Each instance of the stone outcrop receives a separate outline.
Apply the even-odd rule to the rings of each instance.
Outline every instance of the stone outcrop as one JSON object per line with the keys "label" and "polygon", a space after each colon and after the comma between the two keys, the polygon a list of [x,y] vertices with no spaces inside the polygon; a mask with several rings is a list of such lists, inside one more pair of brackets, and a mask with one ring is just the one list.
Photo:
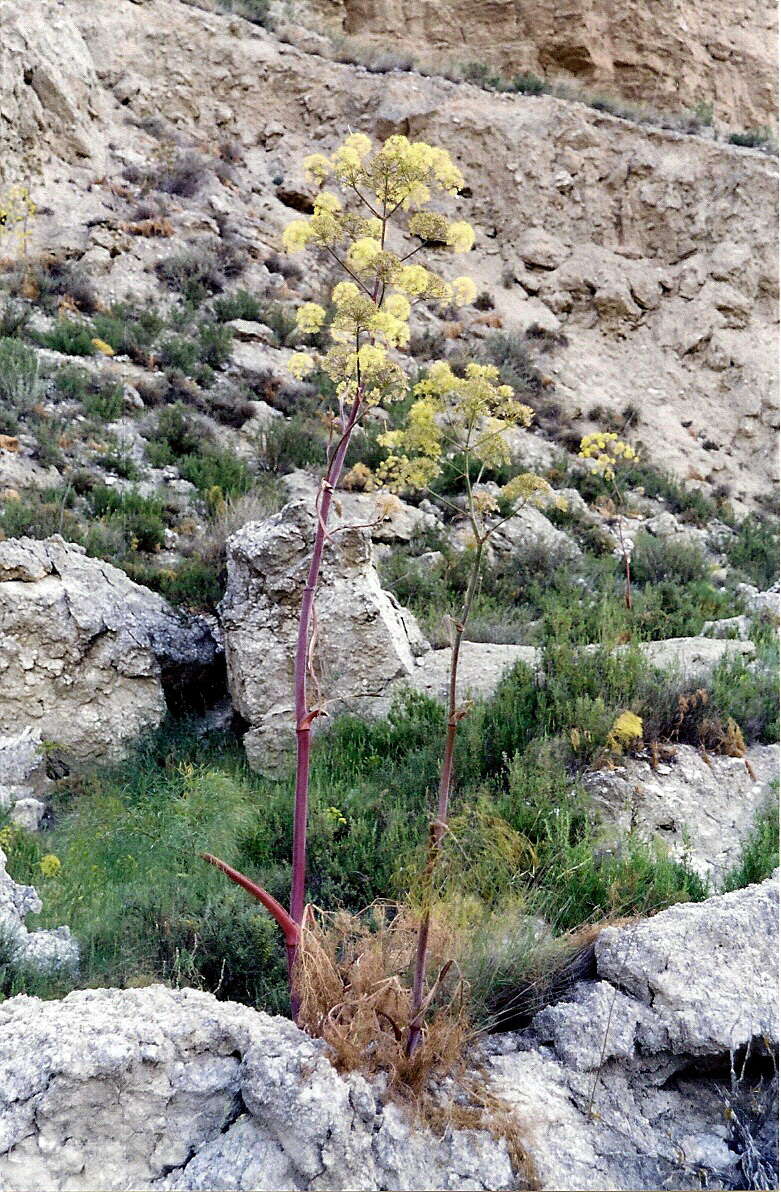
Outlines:
{"label": "stone outcrop", "polygon": [[87,557],[83,549],[56,536],[42,541],[24,538],[0,542],[0,732],[10,733],[27,724],[71,757],[104,759],[120,756],[127,743],[161,721],[166,711],[165,688],[186,674],[194,682],[211,672],[219,657],[219,648],[204,618],[190,618],[173,610],[162,597],[132,582],[123,572],[105,562]]}
{"label": "stone outcrop", "polygon": [[[449,1128],[433,1136],[358,1074],[340,1076],[330,1065],[323,1046],[286,1021],[199,992],[154,986],[143,989],[80,991],[57,1003],[17,996],[0,1006],[0,1187],[48,1190],[116,1189],[329,1190],[504,1189],[526,1187],[523,1174],[512,1170],[505,1143],[486,1133]],[[701,1188],[704,1173],[711,1188],[744,1187],[744,1162],[751,1161],[773,1179],[772,1117],[766,1110],[750,1154],[731,1111],[745,1088],[761,1108],[768,1091],[757,1064],[777,1042],[777,884],[775,880],[699,904],[676,906],[648,920],[604,930],[594,946],[595,979],[580,982],[518,1033],[492,1036],[482,1047],[483,1077],[513,1110],[541,1189]]]}
{"label": "stone outcrop", "polygon": [[[6,871],[6,853],[0,848],[0,963],[6,971],[32,969],[47,973],[66,970],[73,976],[78,972],[79,949],[67,926],[46,930],[28,930],[24,921],[27,915],[39,913],[42,908],[42,902],[35,888],[15,882]],[[2,1135],[2,1107],[0,1103],[0,1138]]]}
{"label": "stone outcrop", "polygon": [[[220,606],[230,690],[236,708],[251,727],[243,740],[252,766],[272,773],[293,743],[293,671],[298,620],[315,522],[310,501],[294,501],[265,522],[250,522],[228,540],[228,588]],[[323,569],[316,602],[317,622],[312,655],[315,677],[310,684],[311,704],[317,706],[319,688],[322,707],[332,715],[343,710],[371,716],[386,711],[394,682],[414,672],[415,656],[429,649],[414,620],[381,585],[373,563],[369,530],[345,527],[336,530],[326,546]]]}
{"label": "stone outcrop", "polygon": [[363,1189],[508,1189],[514,1186],[507,1150],[484,1133],[454,1131],[441,1138],[410,1127],[400,1109],[383,1105],[376,1090],[359,1076],[341,1078],[325,1057],[323,1045],[300,1032],[292,1023],[192,990],[173,990],[157,986],[133,990],[91,990],[71,994],[59,1003],[19,997],[0,1005],[0,1187],[57,1190],[147,1188],[190,1189]]}
{"label": "stone outcrop", "polygon": [[34,731],[28,726],[17,733],[0,737],[0,811],[9,810],[11,819],[29,828],[37,828],[44,813],[45,804],[39,797],[45,790],[48,781],[45,770],[43,742],[39,731]]}
{"label": "stone outcrop", "polygon": [[660,110],[678,112],[712,100],[717,116],[739,127],[773,124],[776,110],[774,13],[768,4],[754,0],[737,10],[718,0],[695,5],[675,0],[661,0],[651,6],[635,0],[617,10],[595,0],[587,0],[561,20],[561,12],[551,0],[494,0],[489,8],[478,0],[411,3],[407,0],[310,0],[310,6],[337,31],[375,49],[375,54],[409,52],[422,61],[485,62],[511,75],[531,71],[548,78],[573,80],[587,90],[642,102]]}
{"label": "stone outcrop", "polygon": [[771,784],[778,774],[778,745],[752,746],[744,757],[705,756],[689,745],[677,745],[673,757],[653,768],[646,759],[624,758],[619,769],[586,774],[587,787],[604,822],[607,839],[618,843],[632,831],[644,839],[662,842],[674,857],[683,859],[717,889],[729,869],[736,864],[758,814],[772,799]]}
{"label": "stone outcrop", "polygon": [[[730,1067],[746,1061],[743,1094],[747,1102],[754,1082],[765,1130],[774,1133],[773,1091],[761,1081],[763,1059],[772,1072],[771,1052],[778,1042],[776,960],[778,929],[778,888],[776,879],[698,904],[679,905],[639,923],[604,929],[595,944],[595,982],[578,984],[564,1000],[538,1013],[525,1033],[497,1037],[490,1071],[499,1090],[529,1124],[532,1156],[543,1189],[700,1188],[703,1171],[713,1188],[745,1187],[750,1155],[743,1154],[730,1126],[741,1083],[731,1086]],[[765,1179],[774,1186],[778,1136],[761,1157]]]}

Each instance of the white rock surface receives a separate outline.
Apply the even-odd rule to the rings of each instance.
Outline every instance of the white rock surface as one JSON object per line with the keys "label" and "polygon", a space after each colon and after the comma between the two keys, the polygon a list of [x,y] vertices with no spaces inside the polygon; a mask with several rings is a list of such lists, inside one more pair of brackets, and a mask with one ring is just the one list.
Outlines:
{"label": "white rock surface", "polygon": [[70,754],[83,758],[116,757],[142,730],[158,725],[167,710],[162,681],[167,673],[191,668],[194,673],[213,664],[219,651],[206,621],[175,612],[162,597],[132,582],[124,573],[107,563],[87,557],[82,549],[55,536],[42,541],[23,538],[0,542],[0,732],[13,733],[26,724]]}
{"label": "white rock surface", "polygon": [[[10,963],[11,967],[30,968],[51,972],[64,969],[73,974],[79,969],[79,949],[67,926],[49,930],[28,930],[24,922],[26,915],[40,913],[43,904],[35,888],[15,882],[6,871],[6,853],[0,848],[0,938],[4,963]],[[2,1137],[2,1119],[0,1115],[0,1137]]]}
{"label": "white rock surface", "polygon": [[[502,1189],[524,1187],[522,1176],[511,1171],[506,1146],[486,1133],[449,1129],[437,1136],[414,1124],[360,1075],[337,1075],[320,1044],[289,1023],[197,991],[153,988],[81,991],[53,1003],[21,996],[0,1004],[0,1187],[50,1192],[127,1189],[196,1189],[244,1192],[357,1190]],[[729,1049],[776,1039],[777,884],[775,880],[702,903],[676,906],[650,919],[604,930],[594,946],[596,981],[580,981],[561,1001],[539,1012],[524,1032],[490,1037],[483,1048],[483,1076],[513,1109],[541,1190],[701,1188],[704,1171],[710,1188],[740,1187],[741,1145],[724,1113],[727,1103],[716,1064],[729,1062]]]}
{"label": "white rock surface", "polygon": [[[698,904],[681,904],[639,923],[604,929],[595,944],[596,983],[580,983],[561,1001],[537,1014],[526,1032],[489,1041],[491,1075],[502,1094],[529,1125],[531,1155],[542,1188],[564,1192],[579,1190],[698,1188],[705,1172],[711,1188],[746,1187],[739,1164],[741,1147],[731,1134],[728,1118],[730,1053],[751,1044],[759,1054],[778,1040],[777,1006],[778,885],[776,879]],[[769,1088],[757,1085],[757,1105],[765,1102],[766,1126],[772,1129],[774,1114]],[[774,1158],[764,1154],[765,1173],[773,1180]],[[727,1076],[718,1075],[718,1062],[727,1066]],[[748,1097],[752,1076],[742,1090]]]}
{"label": "white rock surface", "polygon": [[743,845],[750,834],[758,812],[772,800],[771,783],[778,777],[779,745],[755,745],[750,748],[745,759],[713,755],[706,758],[690,745],[677,745],[674,756],[655,769],[644,759],[627,757],[617,770],[588,773],[584,780],[603,821],[607,837],[617,842],[632,830],[643,839],[662,842],[672,855],[687,862],[717,890],[729,869],[737,862]]}
{"label": "white rock surface", "polygon": [[155,986],[136,990],[91,990],[72,994],[58,1003],[17,996],[0,1006],[0,1179],[8,1188],[53,1190],[169,1188],[174,1189],[362,1189],[509,1189],[514,1185],[505,1146],[480,1133],[456,1131],[439,1138],[409,1126],[398,1108],[383,1108],[371,1087],[360,1077],[341,1078],[323,1055],[323,1046],[286,1021],[199,992]]}
{"label": "white rock surface", "polygon": [[[293,742],[293,669],[298,617],[309,561],[314,519],[309,501],[296,501],[266,521],[248,523],[228,540],[228,588],[220,606],[230,689],[235,707],[252,726],[244,739],[250,764],[256,768],[273,773]],[[310,688],[316,704],[318,684],[329,713],[347,710],[371,716],[386,711],[393,682],[414,672],[415,656],[428,649],[414,618],[383,590],[373,563],[369,530],[346,528],[327,543],[316,606],[318,628],[313,656],[317,679]]]}

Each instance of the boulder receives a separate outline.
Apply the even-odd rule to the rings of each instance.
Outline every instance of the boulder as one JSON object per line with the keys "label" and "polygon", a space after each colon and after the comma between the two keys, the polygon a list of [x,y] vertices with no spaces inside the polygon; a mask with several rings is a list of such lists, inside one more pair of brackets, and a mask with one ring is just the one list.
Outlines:
{"label": "boulder", "polygon": [[[542,1190],[619,1189],[775,1187],[777,1156],[773,1080],[762,1076],[762,1056],[769,1066],[777,1037],[778,888],[776,879],[700,903],[677,905],[645,921],[604,929],[594,945],[596,981],[578,983],[560,1002],[539,1012],[521,1034],[498,1036],[489,1042],[491,1083],[528,1125],[528,1149]],[[766,1183],[746,1182],[751,1169]],[[750,1122],[756,1136],[746,1135],[741,1123]]]}
{"label": "boulder", "polygon": [[[0,1005],[0,1187],[60,1190],[114,1189],[311,1190],[509,1189],[528,1186],[528,1174],[512,1169],[505,1140],[450,1125],[432,1134],[388,1096],[381,1081],[335,1071],[322,1044],[287,1021],[191,989],[150,988],[81,990],[57,1002],[19,996]],[[749,1045],[759,1056],[777,1041],[776,1002],[777,880],[704,902],[675,906],[647,920],[604,929],[593,946],[594,980],[580,980],[555,1003],[539,1011],[523,1031],[489,1037],[475,1056],[480,1077],[514,1115],[539,1189],[744,1188],[749,1163],[773,1187],[773,1122],[767,1079],[741,1062]],[[736,1107],[743,1090],[758,1124],[754,1137],[741,1135]]]}
{"label": "boulder", "polygon": [[[386,490],[376,493],[351,492],[339,490],[332,509],[332,525],[337,526],[361,525],[369,529],[373,542],[388,543],[409,542],[415,535],[430,530],[440,529],[443,523],[432,513],[388,494]],[[313,474],[302,469],[297,469],[283,477],[283,483],[290,501],[306,501],[313,509],[317,493],[318,481]]]}
{"label": "boulder", "polygon": [[678,745],[669,761],[654,767],[645,759],[627,757],[618,770],[599,771],[586,775],[586,783],[595,807],[605,823],[606,835],[617,845],[632,831],[642,838],[663,843],[673,856],[684,860],[717,889],[730,868],[737,863],[743,846],[751,832],[757,814],[771,799],[771,782],[778,776],[778,745],[756,745],[749,749],[746,758],[704,755],[689,745]]}
{"label": "boulder", "polygon": [[484,1132],[447,1129],[442,1137],[413,1124],[397,1105],[383,1105],[377,1090],[359,1076],[340,1076],[325,1057],[323,1044],[305,1035],[290,1022],[195,991],[154,986],[142,989],[80,991],[56,1002],[18,996],[0,1005],[0,1187],[56,1190],[119,1189],[362,1189],[508,1189],[515,1186],[506,1146]]}
{"label": "boulder", "polygon": [[160,596],[135,583],[111,564],[87,557],[83,549],[55,536],[42,541],[23,538],[0,542],[0,732],[13,733],[26,724],[69,756],[80,758],[114,758],[122,755],[128,744],[144,730],[159,724],[166,712],[166,690],[172,700],[180,698],[179,686],[185,679],[194,686],[219,665],[220,651],[206,620],[178,613]]}
{"label": "boulder", "polygon": [[[293,742],[293,667],[299,614],[314,533],[314,514],[310,501],[292,501],[267,521],[247,523],[227,543],[228,576],[226,593],[219,610],[224,633],[229,686],[235,707],[251,726],[244,740],[251,766],[272,773],[282,765]],[[311,683],[311,697],[332,715],[344,710],[370,716],[386,712],[394,682],[415,672],[415,657],[429,648],[415,621],[381,585],[373,562],[370,533],[365,527],[337,526],[326,546],[316,604],[317,626],[313,655],[315,678]]]}

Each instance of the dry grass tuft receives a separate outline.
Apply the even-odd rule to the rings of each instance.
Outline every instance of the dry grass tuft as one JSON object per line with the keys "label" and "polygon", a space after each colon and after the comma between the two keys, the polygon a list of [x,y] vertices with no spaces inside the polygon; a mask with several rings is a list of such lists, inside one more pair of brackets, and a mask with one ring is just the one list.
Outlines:
{"label": "dry grass tuft", "polygon": [[429,998],[429,1007],[420,1045],[412,1057],[406,1056],[405,1047],[412,1013],[409,981],[417,940],[417,924],[409,911],[391,904],[377,902],[358,915],[338,912],[331,914],[310,907],[303,929],[299,948],[297,987],[301,995],[300,1026],[329,1043],[335,1065],[342,1071],[358,1070],[370,1076],[382,1072],[388,1076],[391,1086],[407,1095],[420,1096],[433,1076],[451,1075],[463,1069],[464,1055],[472,1034],[467,1013],[464,983],[447,953],[453,951],[452,933],[438,924],[432,927],[431,955],[436,976]]}
{"label": "dry grass tuft", "polygon": [[468,988],[453,959],[460,947],[454,927],[432,917],[429,955],[434,976],[426,1002],[427,1010],[420,1044],[412,1057],[406,1055],[406,1045],[413,1006],[409,984],[417,941],[417,920],[408,908],[378,901],[356,916],[346,912],[328,913],[309,907],[304,921],[298,955],[296,984],[301,1000],[298,1025],[329,1043],[333,1064],[341,1071],[359,1071],[367,1077],[384,1076],[390,1096],[407,1106],[422,1124],[440,1133],[450,1129],[486,1130],[506,1142],[511,1160],[523,1187],[535,1188],[532,1166],[513,1109],[489,1091],[488,1080],[472,1063],[467,1070],[468,1051],[477,1036],[470,1019]]}

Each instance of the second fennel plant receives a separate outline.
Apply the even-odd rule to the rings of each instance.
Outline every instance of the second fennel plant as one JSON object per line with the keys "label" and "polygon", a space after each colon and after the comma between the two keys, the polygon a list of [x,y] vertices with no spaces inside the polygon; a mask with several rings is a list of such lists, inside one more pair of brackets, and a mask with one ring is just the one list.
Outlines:
{"label": "second fennel plant", "polygon": [[411,1013],[405,1048],[408,1058],[419,1047],[425,1011],[437,987],[426,990],[427,964],[436,870],[448,822],[458,725],[469,712],[470,703],[459,701],[458,679],[461,648],[481,576],[484,557],[491,538],[529,503],[557,501],[547,481],[529,472],[517,475],[501,489],[481,484],[485,473],[510,463],[509,430],[530,425],[534,412],[519,400],[510,386],[498,384],[498,371],[492,366],[468,364],[463,377],[456,375],[446,361],[433,364],[426,378],[415,387],[416,401],[411,405],[407,426],[380,437],[380,443],[393,451],[380,470],[380,476],[392,487],[426,486],[438,475],[443,459],[460,459],[471,563],[460,612],[452,622],[451,649],[447,697],[446,729],[435,816],[430,825],[428,849],[421,889],[421,911],[411,990]]}

